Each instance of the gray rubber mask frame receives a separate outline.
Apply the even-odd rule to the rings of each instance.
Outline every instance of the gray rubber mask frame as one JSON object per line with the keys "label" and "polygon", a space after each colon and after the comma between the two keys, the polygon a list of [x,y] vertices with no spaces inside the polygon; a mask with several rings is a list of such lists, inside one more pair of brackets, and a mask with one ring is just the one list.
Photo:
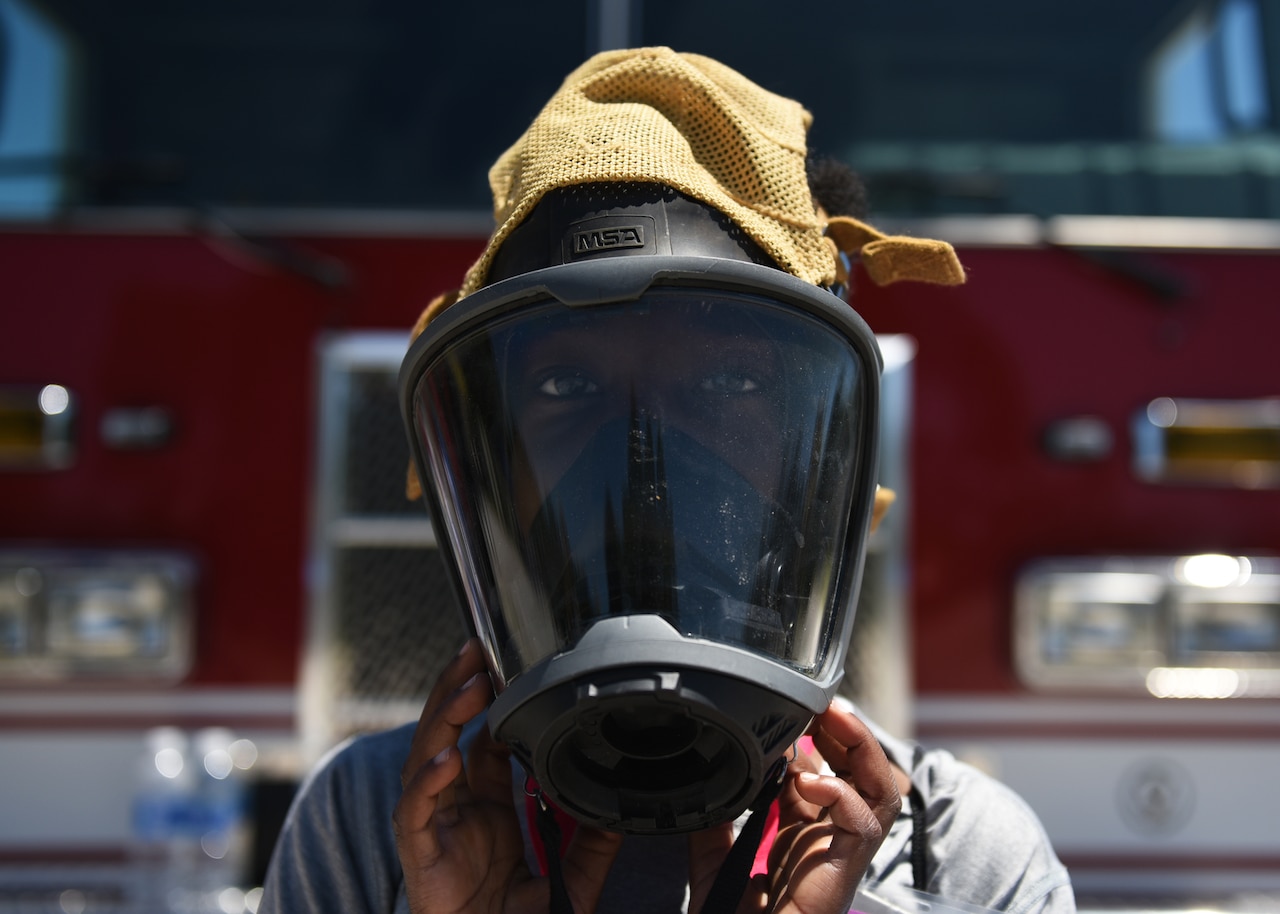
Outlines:
{"label": "gray rubber mask frame", "polygon": [[660,832],[702,827],[742,811],[775,757],[830,700],[841,675],[874,491],[879,355],[872,335],[854,312],[832,295],[769,267],[733,261],[672,257],[556,266],[495,284],[447,310],[412,347],[401,374],[402,400],[417,465],[476,632],[485,647],[498,692],[489,722],[559,803],[581,819],[624,831]]}

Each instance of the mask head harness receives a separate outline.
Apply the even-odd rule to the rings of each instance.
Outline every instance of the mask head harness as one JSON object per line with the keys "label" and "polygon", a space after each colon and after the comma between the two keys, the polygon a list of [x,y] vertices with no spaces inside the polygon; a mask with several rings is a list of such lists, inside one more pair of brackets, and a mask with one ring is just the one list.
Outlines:
{"label": "mask head harness", "polygon": [[661,184],[643,183],[611,184],[591,183],[550,190],[524,221],[512,231],[494,256],[486,277],[489,284],[551,266],[625,256],[670,256],[718,258],[777,267],[763,249],[724,214],[704,203]]}

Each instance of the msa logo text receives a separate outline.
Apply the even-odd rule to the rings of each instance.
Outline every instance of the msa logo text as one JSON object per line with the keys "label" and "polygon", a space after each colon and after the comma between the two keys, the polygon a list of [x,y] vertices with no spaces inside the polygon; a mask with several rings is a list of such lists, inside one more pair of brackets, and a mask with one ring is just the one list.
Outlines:
{"label": "msa logo text", "polygon": [[643,225],[627,225],[621,226],[577,231],[573,235],[573,253],[578,254],[587,254],[609,249],[645,247]]}

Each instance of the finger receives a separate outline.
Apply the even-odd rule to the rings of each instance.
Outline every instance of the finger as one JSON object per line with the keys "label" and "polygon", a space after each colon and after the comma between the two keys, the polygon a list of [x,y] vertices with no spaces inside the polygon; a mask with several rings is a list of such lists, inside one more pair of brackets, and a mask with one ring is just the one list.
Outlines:
{"label": "finger", "polygon": [[465,641],[451,660],[440,673],[430,693],[424,709],[424,715],[429,713],[442,702],[447,694],[457,688],[474,674],[483,668],[484,660],[479,639],[472,637]]}
{"label": "finger", "polygon": [[477,640],[470,639],[442,672],[434,685],[422,712],[401,775],[402,785],[407,783],[421,766],[449,746],[456,745],[462,727],[484,709],[492,689],[484,675],[484,659]]}
{"label": "finger", "polygon": [[794,846],[805,833],[805,828],[825,819],[827,811],[824,804],[812,802],[800,793],[797,782],[801,775],[821,773],[821,756],[815,751],[811,756],[799,755],[788,765],[787,780],[779,799],[779,830],[770,849],[768,859],[770,878],[775,881],[786,869]]}
{"label": "finger", "polygon": [[823,757],[815,750],[810,753],[798,751],[788,765],[786,783],[778,798],[779,810],[779,826],[781,830],[795,823],[815,821],[821,817],[824,809],[807,801],[795,790],[794,781],[796,775],[803,772],[818,773],[822,770]]}
{"label": "finger", "polygon": [[849,783],[839,777],[805,773],[796,777],[796,790],[807,800],[826,809],[826,820],[838,830],[854,835],[862,836],[879,844],[891,823],[883,823],[867,800]]}
{"label": "finger", "polygon": [[854,787],[886,830],[896,817],[901,805],[901,799],[892,768],[882,748],[867,726],[852,714],[833,704],[826,712],[819,716],[815,744],[837,776]]}
{"label": "finger", "polygon": [[[401,785],[407,785],[417,776],[418,771],[450,750],[456,754],[462,729],[468,722],[483,712],[492,697],[491,685],[484,671],[484,661],[477,642],[468,641],[438,678],[422,714],[401,773]],[[465,769],[459,764],[450,769],[455,772],[453,780],[436,793],[433,815],[446,821],[456,821],[457,792],[467,787]]]}
{"label": "finger", "polygon": [[[476,674],[454,693],[446,699],[437,712],[423,739],[425,750],[430,751],[439,746],[441,752],[449,750],[458,751],[460,737],[464,726],[483,712],[492,699],[492,690],[487,676],[481,672]],[[460,766],[455,779],[440,795],[441,810],[452,810],[457,801],[456,794],[467,789],[466,767]],[[488,730],[482,725],[480,730]]]}
{"label": "finger", "polygon": [[796,776],[796,790],[809,802],[825,808],[823,820],[796,827],[780,837],[777,858],[771,861],[771,894],[776,902],[772,909],[777,914],[795,914],[819,910],[846,911],[887,831],[866,801],[850,783],[838,777],[804,772]]}
{"label": "finger", "polygon": [[[428,764],[446,750],[457,751],[462,730],[466,724],[484,711],[493,695],[485,673],[477,673],[443,701],[433,714],[420,723],[415,733],[409,757],[401,771],[402,784],[407,784],[422,766],[416,763],[422,756],[429,755]],[[466,787],[465,770],[459,766],[454,787]]]}
{"label": "finger", "polygon": [[[795,810],[820,810],[806,822],[803,817],[779,834],[771,855],[771,894],[776,912],[846,910],[866,870],[897,815],[901,802],[890,764],[870,730],[852,714],[834,706],[816,719],[812,732],[819,757],[799,761],[784,796],[795,793]],[[825,775],[813,770],[822,758],[836,774]]]}
{"label": "finger", "polygon": [[458,776],[462,768],[461,755],[455,746],[443,751],[418,769],[407,784],[393,812],[392,820],[403,867],[428,865],[440,856],[440,846],[434,825],[441,795]]}

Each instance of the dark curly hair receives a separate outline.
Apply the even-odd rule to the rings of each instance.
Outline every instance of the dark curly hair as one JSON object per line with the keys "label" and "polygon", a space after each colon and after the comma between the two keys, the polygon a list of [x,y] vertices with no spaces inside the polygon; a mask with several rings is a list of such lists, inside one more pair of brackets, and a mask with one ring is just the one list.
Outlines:
{"label": "dark curly hair", "polygon": [[812,198],[829,215],[849,216],[860,219],[866,218],[867,210],[867,198],[865,186],[860,176],[846,163],[836,158],[811,152],[806,161],[806,170]]}

